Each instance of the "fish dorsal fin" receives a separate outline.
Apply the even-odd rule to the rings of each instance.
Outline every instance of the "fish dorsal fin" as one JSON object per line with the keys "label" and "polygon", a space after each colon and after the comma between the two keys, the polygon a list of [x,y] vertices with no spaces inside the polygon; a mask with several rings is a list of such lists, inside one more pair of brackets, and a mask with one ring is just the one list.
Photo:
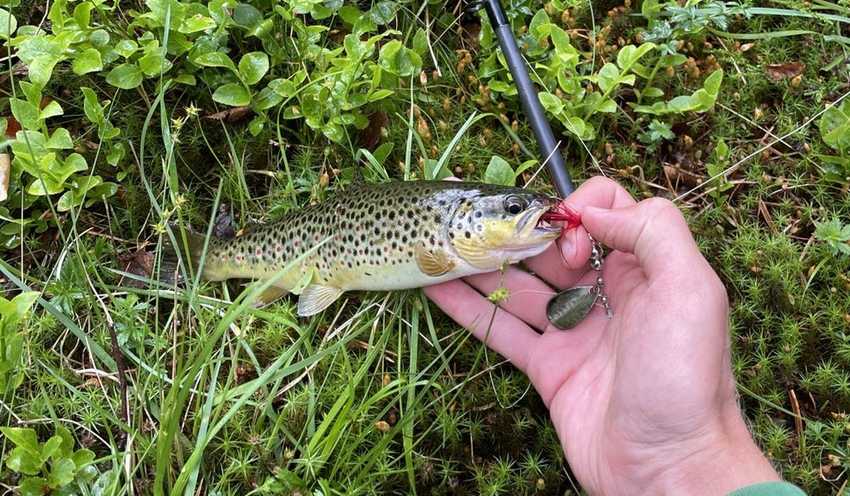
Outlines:
{"label": "fish dorsal fin", "polygon": [[314,283],[304,288],[299,297],[298,304],[298,315],[301,317],[312,316],[322,311],[339,298],[344,291],[338,288]]}
{"label": "fish dorsal fin", "polygon": [[453,244],[456,251],[460,257],[473,266],[480,269],[495,270],[501,267],[502,263],[499,259],[491,254],[482,244],[480,240],[455,237]]}
{"label": "fish dorsal fin", "polygon": [[441,250],[430,250],[420,243],[415,250],[415,259],[420,270],[426,275],[434,277],[442,276],[452,270],[456,265],[454,261],[449,258],[445,251]]}

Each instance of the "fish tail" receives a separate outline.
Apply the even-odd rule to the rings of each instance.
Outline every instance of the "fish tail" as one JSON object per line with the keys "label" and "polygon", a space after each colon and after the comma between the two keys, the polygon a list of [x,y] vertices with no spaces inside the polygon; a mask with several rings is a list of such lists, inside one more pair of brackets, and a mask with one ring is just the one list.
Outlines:
{"label": "fish tail", "polygon": [[[198,272],[205,245],[205,236],[189,229],[173,228],[172,232],[176,241],[176,247],[168,235],[164,237],[163,245],[158,274],[158,279],[160,283],[171,286],[177,284],[182,285],[188,280],[192,280]],[[210,257],[207,255],[202,277],[206,276],[209,269],[208,265]],[[209,255],[215,240],[211,239],[207,251]]]}

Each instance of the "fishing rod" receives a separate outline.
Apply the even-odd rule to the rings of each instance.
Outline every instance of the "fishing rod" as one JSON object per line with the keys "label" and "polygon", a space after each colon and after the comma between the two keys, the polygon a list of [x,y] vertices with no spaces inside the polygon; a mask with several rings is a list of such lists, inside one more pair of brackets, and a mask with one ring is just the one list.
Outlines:
{"label": "fishing rod", "polygon": [[476,0],[470,7],[470,12],[476,12],[482,8],[486,10],[489,20],[496,35],[512,76],[516,85],[524,112],[537,139],[539,151],[548,168],[555,187],[561,197],[565,198],[575,190],[568,170],[542,106],[539,101],[537,91],[532,82],[506,15],[503,10],[499,0]]}

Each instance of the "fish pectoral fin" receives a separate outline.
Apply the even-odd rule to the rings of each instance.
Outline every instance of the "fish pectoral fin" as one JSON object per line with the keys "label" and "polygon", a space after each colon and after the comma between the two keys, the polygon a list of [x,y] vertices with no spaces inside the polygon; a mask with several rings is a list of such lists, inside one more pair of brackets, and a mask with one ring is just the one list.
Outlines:
{"label": "fish pectoral fin", "polygon": [[426,275],[434,277],[442,276],[452,270],[456,265],[454,261],[449,258],[445,251],[441,250],[430,250],[420,243],[415,250],[415,259],[420,270]]}
{"label": "fish pectoral fin", "polygon": [[258,295],[254,303],[255,308],[262,308],[270,304],[288,294],[290,292],[282,287],[270,286]]}
{"label": "fish pectoral fin", "polygon": [[317,284],[310,284],[301,292],[298,302],[298,315],[302,317],[311,316],[321,312],[337,300],[344,291],[339,288]]}
{"label": "fish pectoral fin", "polygon": [[502,262],[485,249],[480,242],[461,238],[456,238],[453,243],[454,248],[460,257],[468,263],[476,268],[488,270],[496,270],[501,266]]}

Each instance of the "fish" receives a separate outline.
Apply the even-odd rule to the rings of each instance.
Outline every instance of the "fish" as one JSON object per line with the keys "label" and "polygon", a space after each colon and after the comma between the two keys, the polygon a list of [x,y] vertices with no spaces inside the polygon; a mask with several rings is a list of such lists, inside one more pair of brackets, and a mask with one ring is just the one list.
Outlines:
{"label": "fish", "polygon": [[476,274],[491,272],[542,253],[559,237],[564,229],[574,227],[576,219],[565,214],[557,198],[520,188],[473,182],[416,180],[353,184],[322,202],[289,212],[275,222],[251,226],[241,235],[230,239],[212,238],[206,244],[203,267],[198,266],[205,246],[204,236],[190,232],[186,259],[205,281],[221,281],[232,279],[274,280],[273,285],[259,300],[267,303],[290,292],[298,292],[297,313],[302,317],[317,315],[348,291],[390,291],[423,287]]}

